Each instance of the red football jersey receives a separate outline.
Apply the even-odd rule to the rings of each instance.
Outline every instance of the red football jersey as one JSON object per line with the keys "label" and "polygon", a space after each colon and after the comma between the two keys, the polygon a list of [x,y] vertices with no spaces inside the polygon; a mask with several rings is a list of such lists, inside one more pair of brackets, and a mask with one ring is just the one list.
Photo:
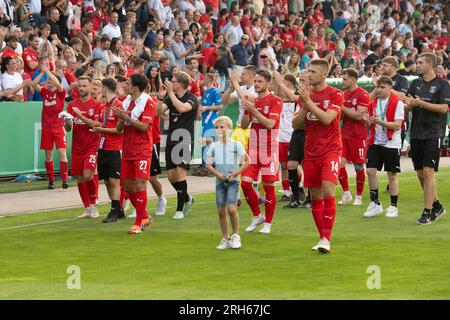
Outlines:
{"label": "red football jersey", "polygon": [[[112,107],[122,108],[122,103],[118,98],[112,106],[111,105],[114,99],[107,103],[102,106],[99,117],[99,121],[103,125],[105,122],[105,114],[109,111],[106,121],[105,128],[116,128],[118,121],[118,117],[112,112]],[[103,146],[100,146],[102,150],[108,150],[112,151],[117,150],[122,150],[123,134],[117,134],[105,133],[104,138]],[[103,140],[101,137],[101,141]]]}
{"label": "red football jersey", "polygon": [[340,129],[340,120],[341,108],[343,105],[343,92],[330,86],[326,86],[322,91],[317,92],[311,88],[311,100],[321,109],[325,111],[329,109],[336,111],[338,115],[334,121],[330,125],[325,125],[317,119],[313,113],[308,110],[305,117],[305,159],[316,159],[325,157],[331,154],[342,154],[342,145]]}
{"label": "red football jersey", "polygon": [[[153,119],[152,128],[152,140],[153,144],[157,144],[160,143],[161,139],[160,128],[160,120],[161,122],[160,116],[158,116],[156,115],[156,111],[155,109],[154,121]],[[155,106],[158,102],[158,101],[156,97],[152,96],[150,97],[154,100]]]}
{"label": "red football jersey", "polygon": [[[150,125],[146,132],[140,131],[125,122],[123,138],[123,147],[122,160],[138,160],[149,159],[152,154],[152,124],[154,120],[156,105],[154,100],[150,98],[147,101],[144,110],[137,120],[144,123],[149,123]],[[127,112],[130,116],[132,111],[135,107],[135,102],[132,100],[128,108]]]}
{"label": "red football jersey", "polygon": [[94,132],[90,131],[90,127],[75,116],[77,115],[73,112],[73,108],[76,107],[80,110],[83,116],[89,119],[97,121],[99,120],[99,115],[102,106],[100,102],[91,98],[85,102],[78,98],[70,101],[67,107],[67,112],[74,116],[73,124],[72,145],[72,153],[78,155],[84,155],[89,153],[98,152],[100,135]]}
{"label": "red football jersey", "polygon": [[41,125],[43,129],[48,128],[63,127],[64,123],[63,119],[58,119],[58,114],[64,110],[64,105],[65,101],[66,91],[62,89],[61,93],[56,90],[50,91],[46,88],[42,87],[40,93],[43,99],[43,107],[41,117]]}
{"label": "red football jersey", "polygon": [[[343,116],[343,125],[341,129],[343,138],[346,139],[364,139],[368,137],[367,131],[364,120],[354,120],[347,117]],[[356,87],[358,88],[351,92],[347,91],[344,92],[344,106],[347,108],[357,110],[357,106],[365,107],[367,108],[370,102],[369,92],[360,87]]]}
{"label": "red football jersey", "polygon": [[[276,120],[275,126],[271,129],[266,128],[251,114],[249,114],[251,122],[251,130],[249,140],[249,151],[254,150],[258,150],[258,154],[266,152],[267,156],[272,152],[272,148],[277,148],[278,145],[278,131],[283,102],[281,98],[271,93],[262,98],[257,97],[255,100],[255,106],[258,111],[267,118]],[[278,154],[278,149],[275,150]]]}

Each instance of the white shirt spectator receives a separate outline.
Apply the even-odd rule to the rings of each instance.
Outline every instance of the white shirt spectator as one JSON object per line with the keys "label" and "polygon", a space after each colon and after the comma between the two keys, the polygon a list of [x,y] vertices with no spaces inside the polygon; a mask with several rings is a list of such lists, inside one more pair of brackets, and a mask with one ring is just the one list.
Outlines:
{"label": "white shirt spectator", "polygon": [[[239,29],[243,30],[239,27],[241,26],[237,27],[230,25],[225,35],[229,42],[231,47],[239,43],[241,38],[239,35]],[[242,34],[241,35],[242,37]]]}
{"label": "white shirt spectator", "polygon": [[206,7],[203,0],[193,0],[193,2],[195,9],[199,11],[201,14],[205,14],[206,12]]}
{"label": "white shirt spectator", "polygon": [[147,7],[151,9],[153,9],[153,11],[155,14],[159,14],[159,17],[161,21],[165,21],[166,17],[165,15],[164,6],[161,1],[162,0],[147,0]]}
{"label": "white shirt spectator", "polygon": [[181,2],[180,0],[180,10],[184,12],[190,9],[195,11],[196,9],[194,5],[190,1],[186,0],[182,0]]}
{"label": "white shirt spectator", "polygon": [[[1,76],[1,86],[2,90],[12,89],[17,87],[22,84],[23,80],[22,76],[17,72],[12,73],[14,74],[9,74],[8,72],[4,72]],[[23,91],[22,89],[16,94],[19,95],[23,95]]]}
{"label": "white shirt spectator", "polygon": [[31,0],[30,5],[30,9],[32,13],[39,14],[41,13],[42,7],[41,0]]}
{"label": "white shirt spectator", "polygon": [[110,59],[109,54],[107,50],[104,50],[99,47],[96,47],[93,52],[93,58],[96,59],[100,59],[105,62],[107,66],[110,64]]}
{"label": "white shirt spectator", "polygon": [[102,35],[107,35],[110,39],[111,40],[114,38],[121,38],[121,30],[119,26],[120,25],[115,25],[115,26],[110,23],[104,27],[102,31]]}
{"label": "white shirt spectator", "polygon": [[[167,6],[164,6],[163,10],[164,14],[160,16],[163,23],[166,29],[168,29],[169,28],[171,23],[174,18],[174,16],[171,8],[168,4]],[[165,18],[163,21],[162,16],[166,17]]]}

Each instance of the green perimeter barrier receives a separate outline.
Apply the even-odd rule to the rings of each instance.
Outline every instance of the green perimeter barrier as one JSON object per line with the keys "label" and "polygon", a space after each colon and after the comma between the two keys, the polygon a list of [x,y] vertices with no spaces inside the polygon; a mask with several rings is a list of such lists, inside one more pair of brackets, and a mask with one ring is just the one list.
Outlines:
{"label": "green perimeter barrier", "polygon": [[[24,173],[34,173],[45,172],[45,152],[39,149],[40,145],[41,127],[41,118],[42,102],[25,102],[20,103],[12,102],[0,102],[0,110],[3,116],[0,128],[0,176],[11,176]],[[227,106],[219,113],[229,116],[235,124],[239,114],[239,108],[237,102]],[[200,132],[200,121],[196,121],[195,130],[194,159],[199,159],[201,155]],[[360,79],[357,83],[370,92],[373,88],[372,79]],[[326,81],[330,85],[342,89],[342,79],[331,78]],[[55,149],[54,156],[54,160],[55,170],[59,170],[59,158]],[[68,151],[69,165],[70,163],[70,152],[72,135],[70,131],[67,135],[69,147]],[[410,83],[416,77],[407,77]]]}

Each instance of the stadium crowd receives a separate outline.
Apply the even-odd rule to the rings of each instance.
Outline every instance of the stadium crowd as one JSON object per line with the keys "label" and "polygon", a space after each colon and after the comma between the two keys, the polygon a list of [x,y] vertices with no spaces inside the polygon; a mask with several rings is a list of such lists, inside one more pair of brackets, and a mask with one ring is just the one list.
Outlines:
{"label": "stadium crowd", "polygon": [[[231,129],[228,119],[221,118],[222,127],[218,128],[215,121],[221,110],[234,100],[241,106],[233,138],[247,148],[246,129],[256,123],[270,129],[280,129],[280,146],[287,154],[296,128],[292,124],[297,105],[308,105],[310,99],[305,91],[309,84],[315,90],[321,89],[326,78],[341,78],[346,88],[355,88],[357,78],[367,78],[377,88],[360,104],[370,108],[370,101],[387,99],[384,116],[389,102],[397,101],[391,117],[407,119],[399,124],[388,125],[387,130],[402,132],[402,144],[411,120],[402,113],[406,106],[420,105],[404,76],[424,76],[416,70],[421,56],[440,80],[447,82],[450,78],[450,5],[444,0],[345,0],[341,1],[319,0],[179,0],[0,0],[0,42],[1,66],[0,89],[2,101],[44,101],[44,107],[69,102],[67,110],[58,124],[49,119],[43,119],[43,127],[52,132],[43,141],[50,188],[54,188],[52,155],[54,142],[60,154],[63,187],[67,188],[68,161],[64,151],[67,146],[65,135],[57,132],[64,122],[65,130],[92,140],[92,145],[80,145],[74,151],[71,175],[77,176],[80,195],[86,208],[82,217],[96,217],[95,201],[99,178],[105,181],[112,204],[112,210],[105,222],[112,222],[123,217],[123,200],[127,194],[136,209],[137,219],[129,233],[139,233],[153,221],[146,211],[146,177],[136,173],[152,165],[150,181],[159,199],[157,214],[164,214],[166,201],[157,178],[159,157],[160,121],[169,121],[169,131],[166,146],[166,166],[170,181],[177,192],[178,201],[175,219],[180,219],[189,214],[194,200],[187,192],[186,173],[189,168],[189,155],[183,153],[181,165],[167,158],[167,153],[177,146],[171,142],[177,128],[187,130],[192,140],[185,143],[192,147],[195,119],[202,120],[203,164],[209,172],[228,183],[225,191],[242,172],[241,186],[254,215],[249,231],[264,223],[261,233],[269,233],[275,205],[272,177],[264,180],[259,189],[266,211],[264,217],[255,202],[252,182],[258,182],[258,173],[241,158],[243,166],[234,166],[231,180],[212,167],[217,129]],[[319,251],[328,253],[330,236],[335,212],[334,193],[312,193],[298,188],[297,168],[300,161],[279,156],[285,198],[290,201],[286,208],[313,207],[313,215],[319,205],[333,218],[320,233]],[[225,226],[227,211],[219,210],[224,238],[219,248],[240,247],[235,222],[231,239]],[[366,213],[379,214],[378,188],[373,178],[379,163],[372,163],[374,171],[368,171],[372,205]],[[348,190],[347,174],[340,161],[334,160],[345,193],[339,204],[346,204],[353,200]],[[258,95],[273,107],[284,105],[274,125],[271,110],[255,111],[255,99]],[[155,146],[140,153],[154,153],[150,162],[130,145],[131,141],[140,144],[145,140]],[[233,222],[236,218],[233,200],[226,197],[218,203],[219,208],[227,207]],[[391,190],[391,208],[386,216],[397,217],[397,190]],[[364,163],[354,163],[358,181],[364,185]],[[104,164],[120,168],[120,151],[122,147],[122,177]],[[153,137],[148,141],[139,135],[151,126]],[[306,84],[309,70],[319,82]],[[99,137],[93,137],[79,127],[86,125]],[[361,205],[363,191],[359,189],[354,204]],[[448,100],[446,88],[439,97],[441,104]],[[105,105],[103,112],[84,112],[83,107],[99,110]],[[124,136],[123,144],[112,137],[122,132]],[[442,213],[439,201],[434,199],[433,208]],[[293,112],[284,112],[285,102],[289,102]],[[349,118],[367,121],[366,114]],[[304,120],[293,121],[300,127],[306,125]],[[148,105],[153,105],[154,114],[147,113]],[[333,98],[338,100],[339,93],[329,91]],[[422,222],[429,223],[431,218],[421,216]],[[48,98],[57,89],[58,97]],[[118,108],[123,105],[131,115]],[[134,118],[137,109],[143,112]],[[89,163],[83,163],[87,153]],[[397,98],[390,100],[392,91]],[[391,182],[396,174],[388,175]],[[319,99],[311,92],[311,99]]]}

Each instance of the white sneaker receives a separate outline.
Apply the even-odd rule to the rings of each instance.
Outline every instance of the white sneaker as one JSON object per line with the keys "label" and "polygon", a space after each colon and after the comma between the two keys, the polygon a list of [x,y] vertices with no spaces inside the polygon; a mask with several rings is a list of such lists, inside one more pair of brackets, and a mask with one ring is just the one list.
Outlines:
{"label": "white sneaker", "polygon": [[230,243],[227,239],[223,238],[220,243],[216,248],[220,250],[221,250],[225,249],[230,248]]}
{"label": "white sneaker", "polygon": [[317,246],[312,249],[316,248],[316,252],[317,251],[321,253],[326,253],[330,252],[331,248],[330,241],[324,237],[319,241],[319,242]]}
{"label": "white sneaker", "polygon": [[134,211],[127,217],[130,218],[136,218],[136,210],[132,210]]}
{"label": "white sneaker", "polygon": [[230,239],[230,247],[233,249],[237,249],[241,248],[241,240],[239,234],[233,234]]}
{"label": "white sneaker", "polygon": [[398,217],[398,208],[394,206],[389,206],[386,211],[385,217],[390,218],[394,218]]}
{"label": "white sneaker", "polygon": [[353,203],[353,206],[361,206],[362,204],[362,196],[357,195],[356,194],[355,199]]}
{"label": "white sneaker", "polygon": [[90,209],[90,218],[98,218],[99,216],[98,210],[97,210],[96,206],[91,206]]}
{"label": "white sneaker", "polygon": [[158,216],[164,216],[165,214],[167,203],[167,199],[164,197],[162,197],[158,199],[157,209],[155,213],[157,217]]}
{"label": "white sneaker", "polygon": [[271,224],[269,223],[264,223],[263,227],[260,231],[259,229],[259,233],[268,234],[270,234],[271,230]]}
{"label": "white sneaker", "polygon": [[383,208],[380,202],[380,205],[378,205],[373,202],[371,202],[368,207],[366,212],[365,212],[363,216],[367,218],[376,216],[382,213],[383,212]]}
{"label": "white sneaker", "polygon": [[184,218],[184,215],[182,211],[176,211],[176,212],[172,219],[174,219],[179,220]]}
{"label": "white sneaker", "polygon": [[344,192],[344,193],[341,199],[338,203],[338,205],[343,205],[350,204],[353,200],[353,198],[350,192]]}
{"label": "white sneaker", "polygon": [[251,224],[247,227],[245,231],[247,232],[251,232],[255,230],[258,225],[262,224],[265,220],[264,216],[261,214],[257,216],[252,218],[252,220]]}
{"label": "white sneaker", "polygon": [[84,213],[77,217],[80,219],[85,218],[90,218],[91,214],[90,215],[91,210],[90,212],[90,207],[87,208],[86,207]]}

